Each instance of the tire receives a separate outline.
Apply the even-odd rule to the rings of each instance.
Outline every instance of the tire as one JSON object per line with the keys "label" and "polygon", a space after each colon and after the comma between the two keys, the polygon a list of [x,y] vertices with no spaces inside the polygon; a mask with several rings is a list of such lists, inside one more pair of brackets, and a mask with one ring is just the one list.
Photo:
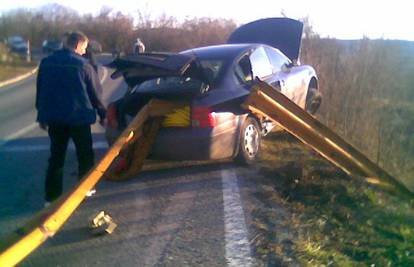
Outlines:
{"label": "tire", "polygon": [[251,117],[247,117],[243,123],[240,132],[237,157],[235,157],[235,161],[244,165],[250,165],[254,163],[258,158],[260,153],[261,137],[261,131],[257,120]]}
{"label": "tire", "polygon": [[306,99],[305,110],[309,113],[313,115],[317,112],[321,104],[322,100],[322,96],[320,92],[315,88],[310,87],[308,90],[307,96]]}

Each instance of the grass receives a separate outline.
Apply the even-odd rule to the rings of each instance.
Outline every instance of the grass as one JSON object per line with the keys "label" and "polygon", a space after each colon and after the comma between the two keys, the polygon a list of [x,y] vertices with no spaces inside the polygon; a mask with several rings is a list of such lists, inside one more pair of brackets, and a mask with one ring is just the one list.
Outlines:
{"label": "grass", "polygon": [[[414,266],[414,203],[380,190],[362,181],[351,178],[287,134],[273,134],[264,142],[262,159],[260,163],[260,169],[263,175],[271,180],[279,197],[274,197],[267,196],[268,207],[264,214],[270,218],[273,211],[271,207],[282,203],[289,211],[289,217],[285,219],[292,236],[293,248],[292,257],[303,266]],[[280,249],[282,242],[280,238],[280,229],[273,229],[272,225],[268,223],[267,228],[269,232],[266,239],[257,249],[257,253],[271,257],[276,257],[286,252]],[[263,228],[262,220],[256,221],[258,229]]]}
{"label": "grass", "polygon": [[36,64],[35,62],[25,62],[25,60],[17,55],[10,54],[4,44],[0,44],[0,82],[16,77],[29,71],[33,69]]}
{"label": "grass", "polygon": [[26,73],[33,69],[33,66],[12,66],[4,65],[0,64],[0,82],[13,78]]}

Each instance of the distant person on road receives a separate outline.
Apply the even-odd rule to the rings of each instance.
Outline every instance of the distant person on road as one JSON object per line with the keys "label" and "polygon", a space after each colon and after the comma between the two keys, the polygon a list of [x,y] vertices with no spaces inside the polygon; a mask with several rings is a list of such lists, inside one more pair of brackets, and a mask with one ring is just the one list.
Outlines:
{"label": "distant person on road", "polygon": [[143,42],[142,42],[140,38],[137,38],[137,39],[134,45],[134,54],[138,54],[146,52],[145,51],[145,46]]}
{"label": "distant person on road", "polygon": [[67,36],[66,47],[43,59],[40,64],[37,80],[36,105],[37,113],[37,120],[41,128],[47,130],[50,140],[50,155],[45,184],[45,206],[59,197],[62,192],[63,166],[69,139],[72,139],[75,144],[78,162],[78,179],[82,178],[94,165],[94,155],[92,144],[91,124],[95,123],[97,112],[102,125],[104,121],[106,111],[96,94],[96,90],[102,90],[94,68],[82,57],[88,44],[88,38],[82,32],[72,32]]}

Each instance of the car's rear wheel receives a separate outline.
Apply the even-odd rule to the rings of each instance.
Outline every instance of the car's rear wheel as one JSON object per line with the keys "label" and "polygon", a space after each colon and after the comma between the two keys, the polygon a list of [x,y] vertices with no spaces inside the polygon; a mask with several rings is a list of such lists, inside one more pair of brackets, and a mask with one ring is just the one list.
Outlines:
{"label": "car's rear wheel", "polygon": [[305,108],[306,111],[313,115],[314,114],[316,113],[320,106],[322,101],[322,96],[320,92],[316,88],[310,87],[307,94]]}
{"label": "car's rear wheel", "polygon": [[249,165],[253,163],[258,159],[260,151],[261,133],[259,125],[256,119],[251,117],[247,117],[242,126],[240,130],[240,137],[239,144],[238,153],[235,159],[238,162],[244,164]]}

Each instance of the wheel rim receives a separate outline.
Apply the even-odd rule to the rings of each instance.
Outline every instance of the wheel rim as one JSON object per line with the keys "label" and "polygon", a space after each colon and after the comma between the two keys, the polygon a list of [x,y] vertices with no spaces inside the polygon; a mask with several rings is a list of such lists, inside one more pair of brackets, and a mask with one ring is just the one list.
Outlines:
{"label": "wheel rim", "polygon": [[253,124],[249,124],[246,128],[244,134],[244,149],[249,157],[255,157],[258,151],[259,147],[259,133],[257,129]]}

